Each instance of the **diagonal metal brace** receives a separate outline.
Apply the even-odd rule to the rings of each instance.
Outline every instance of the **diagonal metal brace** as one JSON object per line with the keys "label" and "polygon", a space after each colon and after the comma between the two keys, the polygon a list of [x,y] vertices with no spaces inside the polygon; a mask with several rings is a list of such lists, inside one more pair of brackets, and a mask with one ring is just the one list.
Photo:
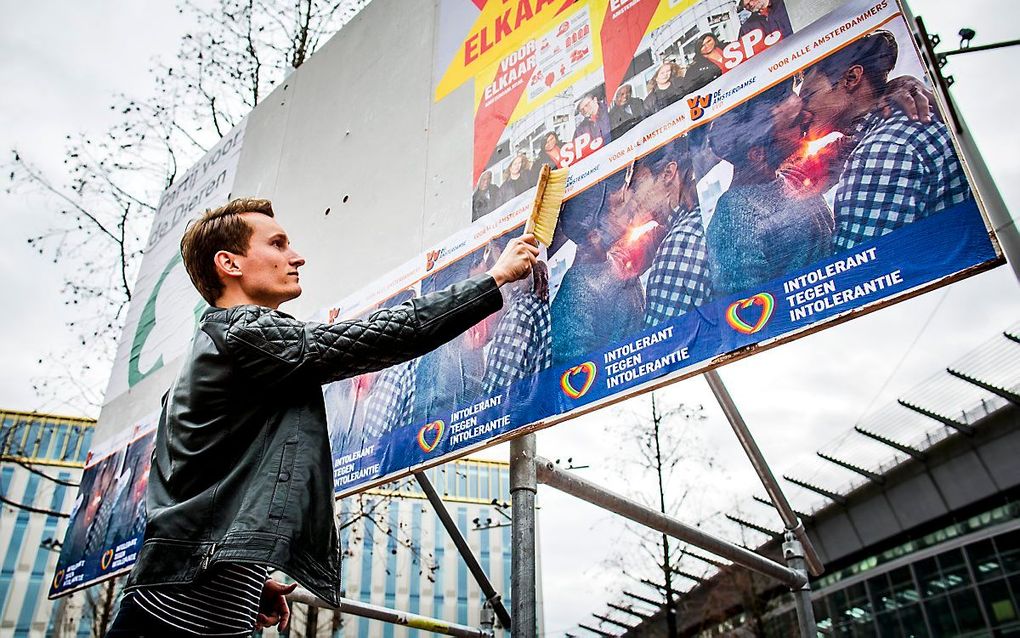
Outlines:
{"label": "diagonal metal brace", "polygon": [[805,575],[744,548],[706,533],[702,530],[685,524],[627,498],[609,491],[595,484],[558,469],[553,462],[543,458],[536,458],[537,477],[539,482],[668,535],[725,558],[748,569],[776,579],[793,588],[801,588],[807,581]]}
{"label": "diagonal metal brace", "polygon": [[496,590],[470,548],[466,540],[452,518],[428,477],[424,472],[416,472],[414,476],[428,499],[447,532],[450,536],[465,563],[479,585],[487,601],[491,606],[502,627],[509,630],[511,626],[511,617],[503,603],[500,595]]}
{"label": "diagonal metal brace", "polygon": [[493,634],[477,628],[453,623],[398,610],[374,605],[351,599],[341,598],[339,607],[333,607],[302,587],[299,587],[286,597],[292,601],[349,614],[440,634],[464,638],[492,638]]}

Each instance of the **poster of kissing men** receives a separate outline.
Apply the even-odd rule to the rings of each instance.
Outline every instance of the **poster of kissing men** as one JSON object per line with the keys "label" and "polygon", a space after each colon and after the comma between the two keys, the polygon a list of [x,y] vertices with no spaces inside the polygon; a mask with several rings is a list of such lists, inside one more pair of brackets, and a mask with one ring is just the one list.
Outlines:
{"label": "poster of kissing men", "polygon": [[473,7],[466,38],[438,52],[452,61],[437,83],[437,101],[469,79],[475,88],[473,223],[446,241],[320,313],[319,320],[333,322],[367,317],[379,309],[407,302],[489,268],[507,241],[520,234],[531,209],[536,171],[545,163],[569,170],[567,194],[554,239],[533,277],[505,289],[503,310],[424,358],[324,387],[338,496],[355,492],[787,341],[1002,263],[950,130],[941,114],[906,21],[895,0],[849,0],[830,13],[795,28],[784,0],[593,0],[572,2],[443,0]]}

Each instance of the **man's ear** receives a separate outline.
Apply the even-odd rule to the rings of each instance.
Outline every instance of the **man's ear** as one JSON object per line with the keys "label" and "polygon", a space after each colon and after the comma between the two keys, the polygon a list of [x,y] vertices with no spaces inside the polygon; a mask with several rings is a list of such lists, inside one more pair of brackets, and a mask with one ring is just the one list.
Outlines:
{"label": "man's ear", "polygon": [[673,180],[677,176],[678,170],[678,165],[676,161],[670,161],[666,166],[663,172],[663,177],[664,181],[669,182]]}
{"label": "man's ear", "polygon": [[854,64],[843,75],[843,79],[848,93],[853,93],[859,89],[864,76],[864,70],[862,66],[858,64]]}
{"label": "man's ear", "polygon": [[214,256],[214,261],[218,274],[223,277],[232,278],[236,278],[241,276],[242,272],[236,255],[227,251],[218,251]]}

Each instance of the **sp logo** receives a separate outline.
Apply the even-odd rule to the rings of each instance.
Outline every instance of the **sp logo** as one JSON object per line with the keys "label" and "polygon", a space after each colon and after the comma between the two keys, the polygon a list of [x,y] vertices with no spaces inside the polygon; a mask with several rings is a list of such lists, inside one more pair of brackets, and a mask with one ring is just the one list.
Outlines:
{"label": "sp logo", "polygon": [[436,250],[431,250],[426,253],[426,272],[431,271],[434,267],[440,256],[440,251]]}
{"label": "sp logo", "polygon": [[708,94],[708,95],[696,96],[692,98],[688,98],[687,102],[690,109],[690,113],[691,121],[696,121],[700,119],[705,115],[705,110],[712,104],[712,94]]}

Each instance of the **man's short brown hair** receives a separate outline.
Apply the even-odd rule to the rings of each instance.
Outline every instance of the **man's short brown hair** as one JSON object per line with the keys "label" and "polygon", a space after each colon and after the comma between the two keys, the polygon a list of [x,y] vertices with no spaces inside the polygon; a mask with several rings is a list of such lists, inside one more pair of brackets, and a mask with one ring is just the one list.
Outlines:
{"label": "man's short brown hair", "polygon": [[214,305],[223,292],[224,286],[217,273],[214,257],[217,252],[225,251],[241,255],[246,255],[253,229],[240,215],[247,213],[260,213],[274,218],[274,214],[270,200],[254,198],[237,198],[218,208],[209,210],[188,225],[181,241],[181,252],[185,267],[194,285],[201,295],[210,305]]}

